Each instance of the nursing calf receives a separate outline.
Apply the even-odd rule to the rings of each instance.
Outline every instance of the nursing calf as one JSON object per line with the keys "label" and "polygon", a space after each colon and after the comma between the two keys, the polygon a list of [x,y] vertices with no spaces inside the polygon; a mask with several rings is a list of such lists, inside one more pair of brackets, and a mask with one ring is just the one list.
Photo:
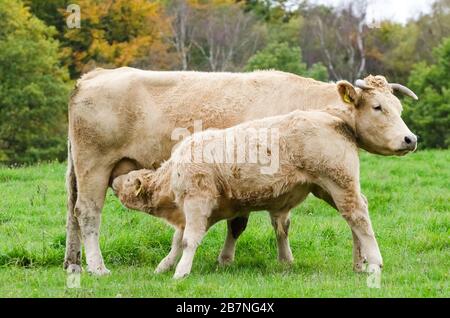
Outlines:
{"label": "nursing calf", "polygon": [[[113,189],[123,204],[131,209],[140,210],[164,218],[176,228],[170,253],[158,266],[157,272],[165,271],[174,265],[182,250],[182,256],[177,266],[174,278],[180,278],[189,274],[196,249],[209,228],[218,221],[248,215],[251,211],[268,210],[276,233],[280,260],[291,262],[293,258],[288,241],[289,211],[300,203],[311,193],[324,200],[337,209],[348,223],[352,231],[354,243],[354,269],[361,272],[364,262],[381,269],[382,259],[369,217],[367,202],[360,190],[358,148],[369,144],[372,149],[383,149],[388,144],[397,144],[398,154],[405,154],[416,149],[415,137],[400,118],[401,104],[381,108],[377,105],[362,107],[355,106],[356,92],[351,84],[341,81],[336,87],[348,107],[330,107],[325,111],[295,111],[288,114],[252,121],[222,130],[209,130],[194,135],[184,140],[173,153],[171,158],[155,171],[139,170],[114,178]],[[252,148],[260,155],[264,154],[270,163],[276,162],[276,169],[272,171],[253,158]],[[270,138],[246,138],[244,143],[237,141],[244,136],[249,136],[248,131],[270,133]],[[245,149],[245,157],[240,155]]]}

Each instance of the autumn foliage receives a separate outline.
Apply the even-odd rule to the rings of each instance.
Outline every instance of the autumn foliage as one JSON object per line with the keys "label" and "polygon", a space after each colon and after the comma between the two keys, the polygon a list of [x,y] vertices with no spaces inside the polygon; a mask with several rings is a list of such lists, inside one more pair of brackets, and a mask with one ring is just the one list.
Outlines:
{"label": "autumn foliage", "polygon": [[407,84],[419,94],[419,102],[404,102],[406,120],[420,135],[420,147],[449,148],[448,69],[450,27],[450,0],[435,0],[429,12],[411,19],[404,25],[387,19],[372,25],[367,16],[368,0],[348,1],[334,8],[309,1],[265,0],[78,0],[81,16],[81,28],[69,28],[66,23],[68,5],[74,2],[69,0],[0,0],[0,162],[11,163],[34,162],[38,160],[61,159],[65,158],[66,116],[68,92],[74,81],[95,67],[111,68],[125,66],[154,70],[243,71],[261,69],[277,69],[324,81],[345,79],[351,81],[369,74],[383,74],[389,81]]}
{"label": "autumn foliage", "polygon": [[129,1],[125,0],[106,1],[86,0],[81,0],[77,3],[82,9],[82,24],[80,29],[74,28],[67,31],[64,36],[68,43],[66,50],[70,52],[75,69],[81,74],[96,65],[109,66],[127,66],[146,55],[149,48],[155,45],[160,46],[163,50],[167,49],[161,42],[164,34],[168,31],[168,20],[163,14],[163,9],[161,3],[142,0]]}

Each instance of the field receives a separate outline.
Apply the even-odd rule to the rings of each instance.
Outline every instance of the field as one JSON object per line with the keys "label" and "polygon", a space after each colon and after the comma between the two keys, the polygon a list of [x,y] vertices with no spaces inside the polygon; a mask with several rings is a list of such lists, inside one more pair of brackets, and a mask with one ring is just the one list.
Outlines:
{"label": "field", "polygon": [[371,217],[384,260],[384,267],[380,289],[367,288],[367,274],[355,274],[352,270],[352,247],[351,232],[341,216],[323,202],[311,197],[293,212],[290,236],[295,262],[290,267],[279,264],[276,259],[276,243],[269,217],[264,212],[252,214],[247,230],[239,239],[235,263],[229,267],[219,267],[216,260],[225,236],[225,222],[220,223],[210,230],[198,251],[191,276],[179,282],[171,279],[173,272],[161,275],[153,275],[154,268],[169,250],[172,229],[163,222],[155,218],[123,208],[109,190],[102,221],[101,246],[106,263],[112,274],[106,277],[93,277],[83,272],[80,289],[66,289],[66,276],[62,268],[64,252],[66,203],[64,183],[65,164],[52,163],[14,169],[0,168],[0,297],[450,297],[450,151],[442,151],[421,151],[405,157],[381,157],[361,153],[361,174],[362,188],[369,201]]}

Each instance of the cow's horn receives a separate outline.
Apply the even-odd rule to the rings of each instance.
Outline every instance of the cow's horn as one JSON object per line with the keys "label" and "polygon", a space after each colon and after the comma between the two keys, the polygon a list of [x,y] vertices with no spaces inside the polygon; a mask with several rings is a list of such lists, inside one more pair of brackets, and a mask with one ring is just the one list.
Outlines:
{"label": "cow's horn", "polygon": [[366,84],[364,80],[360,79],[357,79],[355,82],[355,86],[362,89],[371,89],[371,87]]}
{"label": "cow's horn", "polygon": [[416,94],[413,91],[406,87],[400,84],[396,83],[390,83],[390,85],[393,90],[397,90],[408,96],[412,97],[414,100],[418,100],[418,98]]}

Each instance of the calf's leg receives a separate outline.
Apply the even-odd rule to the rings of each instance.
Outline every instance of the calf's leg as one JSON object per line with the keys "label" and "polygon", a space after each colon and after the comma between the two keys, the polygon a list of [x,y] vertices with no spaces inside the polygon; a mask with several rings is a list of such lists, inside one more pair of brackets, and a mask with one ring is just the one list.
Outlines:
{"label": "calf's leg", "polygon": [[270,213],[272,225],[273,225],[276,235],[278,250],[278,257],[279,261],[287,263],[292,263],[294,259],[291,250],[288,238],[288,234],[290,223],[290,211],[288,210],[286,211],[281,211]]}
{"label": "calf's leg", "polygon": [[227,234],[225,242],[221,252],[219,256],[218,260],[221,265],[227,265],[231,264],[234,260],[236,246],[237,240],[246,228],[248,221],[248,213],[247,215],[235,218],[227,221]]}
{"label": "calf's leg", "polygon": [[[361,253],[361,243],[358,237],[353,229],[352,228],[353,248],[353,268],[355,272],[362,272],[365,270],[364,265],[365,260],[362,254]],[[365,196],[361,193],[361,198],[362,198],[367,210],[368,210],[368,202]]]}
{"label": "calf's leg", "polygon": [[[358,237],[352,229],[353,247],[353,267],[354,271],[359,272],[363,272],[363,267],[364,259],[361,254],[361,244]],[[339,211],[333,199],[329,193],[323,189],[319,187],[315,187],[312,192],[316,197],[321,199],[328,203],[332,207]],[[367,205],[367,201],[363,195],[361,194],[364,199]]]}
{"label": "calf's leg", "polygon": [[160,262],[155,271],[155,273],[161,273],[165,272],[169,270],[175,265],[176,261],[182,250],[183,229],[177,228],[175,231],[173,238],[172,243],[171,249],[168,255]]}
{"label": "calf's leg", "polygon": [[365,260],[362,254],[361,253],[361,243],[358,237],[352,228],[353,248],[353,270],[356,272],[363,272],[364,270],[364,264]]}
{"label": "calf's leg", "polygon": [[382,259],[372,226],[368,211],[368,206],[365,199],[358,189],[351,189],[343,190],[333,186],[330,190],[334,202],[344,218],[352,229],[352,234],[356,242],[356,239],[359,243],[354,245],[354,261],[356,261],[355,267],[362,269],[362,262],[368,262],[369,266],[381,268],[383,263]]}
{"label": "calf's leg", "polygon": [[208,219],[211,214],[212,210],[216,203],[214,199],[206,197],[193,197],[184,199],[183,208],[183,212],[185,213],[186,223],[184,232],[182,246],[183,244],[183,254],[176,268],[174,276],[175,279],[179,279],[185,277],[190,273],[194,256],[196,251],[208,228]]}

